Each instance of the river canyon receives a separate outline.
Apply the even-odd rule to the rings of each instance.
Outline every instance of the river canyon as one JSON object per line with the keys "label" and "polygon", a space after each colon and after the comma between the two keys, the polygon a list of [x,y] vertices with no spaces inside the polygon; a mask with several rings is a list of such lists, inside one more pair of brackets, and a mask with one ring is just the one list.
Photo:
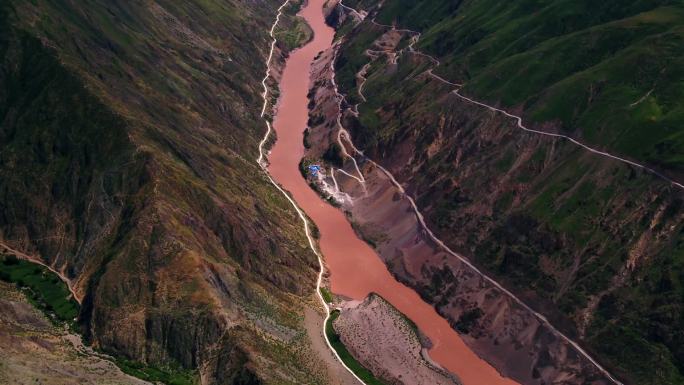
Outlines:
{"label": "river canyon", "polygon": [[330,276],[332,293],[357,300],[362,300],[371,293],[379,294],[415,323],[431,342],[430,357],[443,367],[456,375],[466,384],[515,384],[512,380],[502,377],[494,368],[468,348],[458,334],[450,326],[446,320],[437,314],[433,307],[423,301],[415,291],[400,283],[392,276],[373,249],[358,237],[343,212],[323,200],[307,183],[300,173],[299,164],[304,154],[303,133],[306,127],[309,113],[307,93],[309,88],[311,64],[318,53],[331,47],[335,31],[325,23],[323,12],[324,0],[311,0],[299,14],[306,19],[314,32],[313,40],[290,55],[286,62],[279,86],[280,94],[273,123],[278,138],[268,157],[270,174],[293,198],[315,224],[320,234],[320,249]]}

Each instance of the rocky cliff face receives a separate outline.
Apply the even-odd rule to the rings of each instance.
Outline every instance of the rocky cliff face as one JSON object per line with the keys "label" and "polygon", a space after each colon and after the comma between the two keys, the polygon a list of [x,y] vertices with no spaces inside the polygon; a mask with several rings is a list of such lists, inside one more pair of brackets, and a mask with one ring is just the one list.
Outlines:
{"label": "rocky cliff face", "polygon": [[[449,246],[509,288],[564,333],[577,340],[611,370],[630,383],[648,384],[677,383],[682,381],[681,321],[682,317],[681,264],[683,229],[682,191],[669,182],[643,170],[588,151],[568,141],[521,130],[514,120],[452,93],[458,86],[444,82],[445,76],[454,83],[467,82],[459,93],[476,99],[479,91],[490,98],[508,101],[506,94],[488,93],[482,84],[524,82],[524,77],[486,79],[489,72],[467,67],[471,62],[455,60],[450,50],[436,52],[450,70],[458,66],[460,75],[472,70],[473,82],[442,69],[439,80],[434,60],[412,51],[417,34],[372,24],[371,19],[397,15],[402,6],[416,13],[439,9],[433,2],[418,10],[399,2],[386,2],[377,14],[373,12],[346,36],[335,67],[350,109],[343,122],[364,154],[389,170],[415,200],[430,229]],[[452,321],[453,326],[478,344],[492,336],[492,297],[463,296],[466,278],[457,259],[444,253],[419,263],[400,254],[386,254],[388,265],[399,278],[410,284]],[[545,108],[541,98],[513,110],[533,119],[534,128],[550,132],[589,132],[594,126],[569,127],[567,121],[541,120],[533,113]],[[634,152],[620,153],[621,140],[600,144],[601,137],[608,138],[620,131],[602,116],[603,136],[587,136],[588,140],[626,156],[641,156]],[[608,94],[596,91],[597,104],[576,104],[575,117],[604,102]],[[383,236],[358,228],[382,250],[388,242]],[[522,337],[527,329],[519,328],[515,337],[526,350],[535,338]],[[526,382],[538,382],[541,371],[516,374]],[[539,354],[537,364],[567,359],[557,355]],[[458,9],[462,18],[481,5],[474,1]],[[458,12],[442,10],[429,16],[443,21]],[[479,40],[462,42],[479,48],[476,42],[491,42],[483,30]],[[553,101],[567,110],[574,99]],[[483,54],[467,56],[486,67]],[[592,31],[598,40],[607,30],[597,27]],[[428,39],[426,46],[434,47],[440,41]],[[539,336],[538,344],[549,344],[548,338]],[[671,162],[669,176],[678,174]],[[613,76],[602,84],[613,87]],[[520,15],[503,13],[502,19]],[[433,25],[420,25],[431,33]],[[446,29],[445,22],[434,28]],[[529,80],[538,86],[539,78]],[[519,95],[517,101],[531,96]]]}
{"label": "rocky cliff face", "polygon": [[64,274],[83,303],[79,324],[92,345],[109,353],[155,365],[176,364],[199,369],[203,383],[308,383],[321,381],[314,360],[299,361],[307,348],[298,308],[313,290],[317,261],[308,248],[293,210],[261,174],[254,160],[264,127],[260,117],[262,76],[269,43],[268,30],[275,17],[276,1],[263,4],[242,1],[187,3],[168,2],[18,1],[0,5],[0,123],[0,237],[3,243],[37,257]]}

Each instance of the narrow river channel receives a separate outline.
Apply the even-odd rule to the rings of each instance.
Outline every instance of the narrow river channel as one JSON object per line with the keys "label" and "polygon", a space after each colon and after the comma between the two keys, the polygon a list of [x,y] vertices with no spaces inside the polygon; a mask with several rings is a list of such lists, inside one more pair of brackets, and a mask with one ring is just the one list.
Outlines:
{"label": "narrow river channel", "polygon": [[502,377],[492,366],[472,352],[446,320],[437,314],[433,307],[422,300],[414,290],[396,281],[372,248],[358,237],[342,212],[322,200],[308,185],[300,173],[298,165],[304,153],[303,134],[308,118],[307,95],[312,61],[318,52],[330,48],[333,40],[334,30],[325,24],[323,13],[324,0],[308,0],[308,4],[300,13],[314,30],[314,39],[302,48],[292,53],[287,60],[280,86],[280,98],[274,121],[274,128],[277,134],[277,140],[269,156],[269,172],[275,180],[291,193],[296,202],[316,224],[320,232],[320,248],[330,272],[331,288],[334,293],[361,300],[372,292],[378,293],[413,321],[429,338],[434,345],[429,352],[431,358],[445,368],[459,376],[465,385],[485,385],[516,384],[512,380]]}

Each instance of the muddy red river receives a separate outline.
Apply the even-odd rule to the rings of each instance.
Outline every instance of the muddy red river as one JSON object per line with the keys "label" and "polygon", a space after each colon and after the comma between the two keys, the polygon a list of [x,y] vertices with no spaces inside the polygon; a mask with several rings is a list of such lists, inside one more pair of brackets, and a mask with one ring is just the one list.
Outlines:
{"label": "muddy red river", "polygon": [[315,34],[313,40],[302,48],[292,53],[287,60],[280,84],[280,98],[274,122],[277,140],[269,156],[269,171],[275,180],[291,193],[297,203],[315,223],[320,231],[320,248],[330,273],[331,288],[334,293],[361,300],[371,292],[378,293],[414,322],[429,338],[434,345],[429,352],[431,358],[443,367],[459,376],[465,385],[482,385],[515,384],[512,380],[502,377],[495,369],[469,349],[444,318],[438,315],[432,306],[423,301],[414,290],[396,281],[373,249],[356,235],[343,212],[323,201],[308,185],[297,167],[304,153],[303,134],[308,119],[307,94],[309,86],[309,75],[312,62],[317,52],[330,48],[335,31],[324,23],[323,8],[324,0],[309,0],[307,5],[300,13],[309,23]]}

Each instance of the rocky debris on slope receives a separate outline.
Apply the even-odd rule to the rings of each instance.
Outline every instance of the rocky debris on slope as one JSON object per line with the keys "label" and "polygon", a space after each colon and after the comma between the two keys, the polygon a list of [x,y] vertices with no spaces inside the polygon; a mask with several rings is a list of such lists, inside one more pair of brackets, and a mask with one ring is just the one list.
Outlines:
{"label": "rocky debris on slope", "polygon": [[425,352],[426,348],[422,345],[415,325],[392,306],[378,295],[372,294],[362,301],[351,301],[340,304],[341,312],[338,318],[334,321],[333,326],[347,349],[362,365],[387,384],[415,384],[458,385],[459,381],[451,374],[435,366],[426,359]]}

